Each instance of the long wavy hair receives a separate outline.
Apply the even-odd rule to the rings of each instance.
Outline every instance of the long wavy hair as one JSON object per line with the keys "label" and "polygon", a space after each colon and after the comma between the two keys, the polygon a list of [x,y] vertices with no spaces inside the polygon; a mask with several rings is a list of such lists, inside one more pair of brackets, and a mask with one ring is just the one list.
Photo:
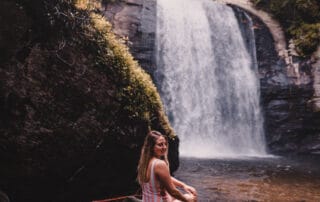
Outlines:
{"label": "long wavy hair", "polygon": [[[163,137],[164,137],[168,144],[168,142],[167,137],[161,134],[160,132],[156,131],[153,130],[148,133],[144,141],[143,147],[142,148],[139,162],[137,170],[138,171],[137,180],[139,183],[141,185],[146,182],[147,182],[147,172],[149,163],[152,157],[154,157],[154,147],[158,138]],[[168,156],[167,158],[168,149],[168,145],[167,146],[167,151],[166,153],[162,158],[167,164],[169,167]]]}

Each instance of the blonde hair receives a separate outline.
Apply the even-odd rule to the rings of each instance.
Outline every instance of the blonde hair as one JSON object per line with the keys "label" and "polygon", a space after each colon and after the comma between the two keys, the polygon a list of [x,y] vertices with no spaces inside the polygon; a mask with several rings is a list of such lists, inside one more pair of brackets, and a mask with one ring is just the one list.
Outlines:
{"label": "blonde hair", "polygon": [[[163,137],[165,138],[167,142],[168,142],[167,138],[159,132],[157,131],[150,131],[147,135],[144,141],[144,143],[142,148],[139,162],[137,170],[138,172],[137,180],[139,183],[141,185],[147,181],[147,171],[149,163],[152,157],[154,157],[154,147],[158,138]],[[168,145],[167,147],[167,151],[165,155],[163,156],[162,160],[163,160],[167,163],[168,167],[169,165],[167,154],[168,150]]]}

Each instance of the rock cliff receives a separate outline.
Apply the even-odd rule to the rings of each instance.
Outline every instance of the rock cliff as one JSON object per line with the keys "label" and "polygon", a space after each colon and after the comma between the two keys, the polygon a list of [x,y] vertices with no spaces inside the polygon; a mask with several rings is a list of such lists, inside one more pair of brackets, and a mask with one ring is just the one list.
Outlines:
{"label": "rock cliff", "polygon": [[[302,58],[296,55],[290,43],[284,58],[275,48],[274,44],[274,39],[270,33],[268,26],[258,17],[247,11],[236,8],[236,12],[238,12],[238,17],[241,18],[241,12],[247,12],[254,19],[254,30],[256,41],[258,65],[261,89],[261,102],[264,113],[266,137],[269,151],[273,153],[319,153],[320,143],[320,137],[319,118],[319,114],[311,103],[314,98],[314,93],[316,89],[314,85],[316,73],[314,69],[313,59]],[[240,23],[245,20],[239,20]]]}
{"label": "rock cliff", "polygon": [[127,0],[125,1],[118,1],[114,3],[108,3],[104,5],[105,7],[104,13],[107,18],[112,24],[114,33],[126,39],[129,48],[135,59],[137,59],[140,65],[152,76],[156,68],[154,54],[155,43],[156,21],[156,0]]}
{"label": "rock cliff", "polygon": [[[272,20],[268,14],[254,9],[249,3],[242,3],[239,1],[225,1],[233,4],[233,5],[240,19],[241,12],[246,12],[254,19],[254,27],[248,29],[254,29],[256,44],[259,73],[261,88],[261,102],[264,114],[266,137],[269,150],[272,153],[319,153],[320,145],[320,117],[317,106],[318,100],[318,73],[319,65],[315,59],[302,58],[295,55],[293,46],[285,38],[278,23]],[[154,57],[155,25],[155,0],[130,0],[119,3],[106,5],[106,15],[113,24],[115,32],[122,37],[127,37],[130,49],[134,56],[152,76],[156,68]],[[239,20],[239,23],[245,23],[245,20]],[[268,26],[264,21],[269,22]]]}

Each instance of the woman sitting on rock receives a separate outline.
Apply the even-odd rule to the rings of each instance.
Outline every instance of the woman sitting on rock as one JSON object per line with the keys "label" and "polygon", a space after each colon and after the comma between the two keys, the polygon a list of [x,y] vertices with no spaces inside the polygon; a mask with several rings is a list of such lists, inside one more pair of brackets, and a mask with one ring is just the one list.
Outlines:
{"label": "woman sitting on rock", "polygon": [[[179,201],[192,202],[196,201],[197,194],[195,189],[176,179],[170,175],[169,169],[169,165],[167,157],[168,149],[168,143],[166,137],[159,132],[155,131],[150,131],[146,137],[142,149],[138,167],[138,181],[141,186],[142,190],[142,198],[143,202],[154,202],[158,201],[169,202],[177,202]],[[184,194],[179,191],[177,187],[184,189],[186,193]]]}

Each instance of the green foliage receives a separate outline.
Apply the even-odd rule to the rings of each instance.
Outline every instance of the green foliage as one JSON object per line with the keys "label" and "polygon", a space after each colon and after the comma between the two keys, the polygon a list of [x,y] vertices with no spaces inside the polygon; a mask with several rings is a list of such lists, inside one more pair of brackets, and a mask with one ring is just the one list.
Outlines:
{"label": "green foliage", "polygon": [[[113,115],[108,119],[117,119],[118,125],[113,127],[117,128],[121,124],[127,126],[140,124],[149,128],[156,129],[173,138],[175,136],[165,114],[159,94],[150,77],[139,65],[133,58],[130,53],[127,46],[120,39],[115,36],[111,30],[111,26],[100,13],[102,0],[52,0],[48,1],[36,0],[32,1],[26,0],[18,0],[19,4],[25,8],[33,20],[33,33],[39,33],[39,36],[33,36],[32,41],[42,40],[49,44],[48,39],[52,40],[52,49],[59,53],[64,46],[65,42],[74,47],[84,50],[89,54],[87,58],[82,58],[86,61],[87,68],[96,68],[108,77],[113,86],[106,86],[105,90],[113,101],[111,105],[105,107],[113,111],[107,113]],[[61,41],[57,51],[55,45],[56,41]]]}
{"label": "green foliage", "polygon": [[303,55],[309,55],[313,53],[317,48],[320,43],[320,23],[310,24],[306,24],[302,23],[299,27],[294,27],[288,30],[291,36],[292,35],[293,36],[295,45],[296,45],[297,49],[298,52]]}
{"label": "green foliage", "polygon": [[162,102],[155,86],[152,81],[151,77],[143,70],[133,58],[129,51],[127,46],[118,38],[113,33],[111,30],[111,25],[106,21],[104,17],[97,13],[90,10],[91,26],[87,27],[90,33],[98,33],[94,36],[93,40],[97,42],[102,49],[98,52],[99,56],[96,62],[98,67],[104,70],[107,66],[109,75],[113,79],[117,86],[116,99],[118,102],[119,114],[133,121],[135,121],[147,123],[149,128],[156,129],[160,129],[171,138],[174,138],[175,136],[167,118],[164,113]]}
{"label": "green foliage", "polygon": [[318,22],[320,22],[320,1],[314,0],[281,0],[283,1],[275,0],[251,0],[257,7],[267,11],[273,14],[275,18],[279,20],[281,24],[284,28],[287,36],[293,39],[299,53],[303,56],[308,56],[314,52],[319,44],[319,26]]}

